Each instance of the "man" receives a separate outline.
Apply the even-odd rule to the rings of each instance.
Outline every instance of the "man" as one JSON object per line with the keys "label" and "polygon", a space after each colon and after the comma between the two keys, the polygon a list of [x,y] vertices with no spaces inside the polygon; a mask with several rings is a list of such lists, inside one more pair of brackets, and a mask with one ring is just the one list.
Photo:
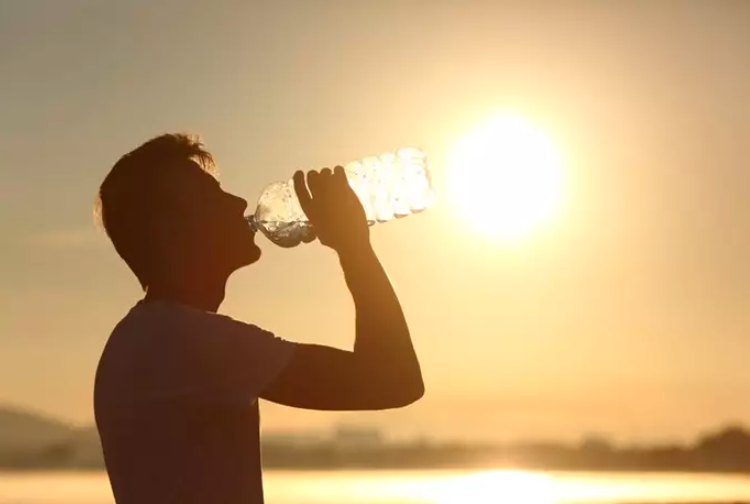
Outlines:
{"label": "man", "polygon": [[257,262],[262,254],[244,217],[247,201],[224,191],[212,173],[213,160],[200,142],[187,135],[167,134],[153,139],[119,159],[100,186],[98,205],[102,222],[118,253],[137,277],[146,294],[112,331],[98,366],[94,396],[96,420],[114,496],[118,504],[259,504],[263,502],[260,461],[258,398],[298,408],[322,410],[378,410],[405,406],[419,399],[424,392],[420,368],[401,307],[388,278],[371,246],[365,214],[341,167],[294,174],[295,190],[320,242],[337,253],[356,311],[354,351],[346,351],[324,346],[291,343],[257,327],[215,313],[223,301],[227,279],[237,269]]}

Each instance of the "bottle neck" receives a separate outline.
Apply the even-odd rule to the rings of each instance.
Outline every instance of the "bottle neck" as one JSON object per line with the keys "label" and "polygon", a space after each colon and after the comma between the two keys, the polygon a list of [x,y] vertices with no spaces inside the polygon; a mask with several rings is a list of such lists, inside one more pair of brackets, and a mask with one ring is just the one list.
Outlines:
{"label": "bottle neck", "polygon": [[253,231],[257,233],[259,230],[259,228],[254,214],[250,214],[245,216],[245,220],[246,220]]}

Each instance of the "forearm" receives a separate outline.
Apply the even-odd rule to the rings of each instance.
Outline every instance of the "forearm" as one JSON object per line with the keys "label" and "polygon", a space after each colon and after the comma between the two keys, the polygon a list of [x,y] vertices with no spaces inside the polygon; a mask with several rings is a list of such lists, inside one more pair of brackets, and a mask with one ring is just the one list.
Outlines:
{"label": "forearm", "polygon": [[348,287],[352,295],[356,312],[356,334],[354,351],[371,368],[380,370],[379,376],[399,386],[422,395],[423,385],[420,367],[412,342],[408,326],[399,300],[385,271],[372,248],[368,245],[355,250],[338,254]]}

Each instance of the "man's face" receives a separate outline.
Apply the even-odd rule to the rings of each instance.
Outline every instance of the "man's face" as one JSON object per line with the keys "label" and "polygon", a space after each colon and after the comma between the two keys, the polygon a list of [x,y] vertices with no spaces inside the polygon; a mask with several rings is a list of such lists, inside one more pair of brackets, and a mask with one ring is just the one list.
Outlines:
{"label": "man's face", "polygon": [[247,202],[243,199],[224,191],[217,180],[194,162],[180,168],[172,186],[163,188],[166,197],[170,198],[168,215],[160,227],[164,231],[161,246],[198,267],[207,268],[218,273],[229,274],[237,269],[255,262],[260,258],[261,252],[254,240],[255,234],[244,218]]}

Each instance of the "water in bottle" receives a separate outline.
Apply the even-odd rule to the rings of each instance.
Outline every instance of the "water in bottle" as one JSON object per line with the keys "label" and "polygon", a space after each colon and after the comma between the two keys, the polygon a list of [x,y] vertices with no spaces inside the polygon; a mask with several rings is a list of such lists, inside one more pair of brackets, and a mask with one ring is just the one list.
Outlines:
{"label": "water in bottle", "polygon": [[[427,157],[420,149],[405,148],[397,151],[369,157],[347,164],[344,168],[348,181],[363,206],[370,225],[409,215],[424,210],[432,203],[434,196]],[[247,220],[256,231],[260,231],[272,242],[283,247],[291,247],[310,240],[312,228],[297,199],[292,180],[284,182],[275,182],[266,187],[260,197],[254,214],[247,216]]]}

